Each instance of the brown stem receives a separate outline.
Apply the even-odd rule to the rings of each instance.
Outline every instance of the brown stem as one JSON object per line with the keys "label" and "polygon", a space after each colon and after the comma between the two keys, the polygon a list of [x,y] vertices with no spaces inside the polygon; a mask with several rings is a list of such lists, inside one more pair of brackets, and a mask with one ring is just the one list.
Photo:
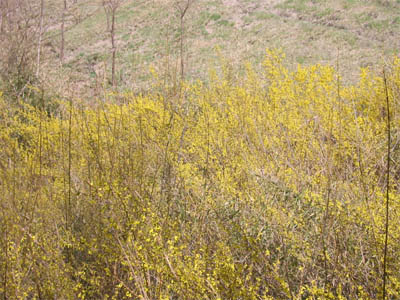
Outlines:
{"label": "brown stem", "polygon": [[112,86],[115,87],[115,67],[116,53],[115,34],[115,20],[116,6],[113,5],[112,10],[111,31],[111,35],[112,53]]}
{"label": "brown stem", "polygon": [[68,127],[68,196],[67,200],[66,217],[66,225],[67,229],[69,228],[69,224],[70,220],[69,219],[71,215],[71,193],[72,189],[71,184],[71,177],[72,157],[72,146],[71,142],[72,132],[72,99],[70,99],[70,103]]}
{"label": "brown stem", "polygon": [[39,76],[40,68],[41,48],[42,38],[43,32],[43,28],[44,10],[44,0],[41,0],[40,5],[40,21],[39,34],[37,52],[37,62],[36,77],[38,77]]}
{"label": "brown stem", "polygon": [[387,177],[386,178],[386,209],[385,232],[384,252],[383,269],[383,300],[387,299],[386,298],[386,292],[387,270],[387,253],[388,243],[389,221],[389,197],[390,185],[389,187],[390,181],[390,152],[391,136],[390,129],[391,131],[390,122],[391,124],[390,115],[390,110],[388,90],[387,81],[386,77],[385,70],[383,70],[384,83],[386,100],[387,120],[387,168],[386,173]]}
{"label": "brown stem", "polygon": [[3,288],[4,292],[3,297],[4,300],[7,300],[7,286],[8,268],[8,235],[6,219],[5,220],[5,228],[4,232],[5,244],[5,262],[4,275]]}
{"label": "brown stem", "polygon": [[184,43],[184,14],[182,14],[180,20],[181,35],[180,42],[180,55],[181,73],[181,79],[183,82],[184,76],[184,55],[183,51],[184,51],[183,47]]}
{"label": "brown stem", "polygon": [[65,16],[67,8],[67,0],[64,0],[64,5],[62,13],[61,30],[61,38],[60,55],[60,59],[61,65],[64,61],[64,53],[65,35]]}

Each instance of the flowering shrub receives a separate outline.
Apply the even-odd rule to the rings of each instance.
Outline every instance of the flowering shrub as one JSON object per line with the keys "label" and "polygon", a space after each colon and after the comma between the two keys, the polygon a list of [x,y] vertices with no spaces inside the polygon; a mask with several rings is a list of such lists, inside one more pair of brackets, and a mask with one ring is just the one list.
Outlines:
{"label": "flowering shrub", "polygon": [[[386,99],[383,78],[363,68],[358,85],[343,85],[332,67],[318,65],[287,70],[282,55],[268,51],[264,63],[264,74],[258,74],[247,66],[247,74],[237,81],[230,76],[213,74],[209,85],[199,83],[183,86],[179,98],[158,92],[144,96],[118,95],[126,104],[101,103],[96,107],[71,102],[61,103],[61,115],[51,116],[37,107],[10,108],[3,99],[0,103],[0,174],[1,212],[0,293],[6,299],[328,299],[375,299],[381,295],[385,220],[386,128]],[[392,124],[390,203],[387,294],[394,299],[400,296],[400,229],[395,225],[400,223],[399,164],[400,119],[398,115],[400,83],[400,59],[395,59],[388,75],[388,86]]]}

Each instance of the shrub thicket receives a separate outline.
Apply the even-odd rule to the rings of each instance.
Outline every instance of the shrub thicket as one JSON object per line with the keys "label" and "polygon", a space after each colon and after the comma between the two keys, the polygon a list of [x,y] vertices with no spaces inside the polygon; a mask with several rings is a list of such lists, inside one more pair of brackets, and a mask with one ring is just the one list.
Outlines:
{"label": "shrub thicket", "polygon": [[[209,87],[199,83],[183,87],[180,97],[165,97],[158,93],[145,96],[122,95],[125,104],[100,103],[97,107],[89,107],[72,101],[64,105],[59,116],[50,116],[36,107],[10,108],[3,99],[0,103],[0,185],[1,209],[0,294],[6,299],[325,299],[375,299],[381,295],[385,210],[386,136],[385,91],[382,78],[362,69],[359,84],[344,87],[331,67],[317,65],[290,72],[283,65],[281,56],[268,51],[264,64],[264,74],[257,74],[248,66],[246,75],[237,82],[231,77],[211,75]],[[398,115],[400,79],[400,60],[395,60],[388,79],[389,100],[392,107],[392,121],[390,218],[388,256],[388,295],[394,299],[400,296],[400,228],[395,225],[400,223],[399,164],[400,119]]]}

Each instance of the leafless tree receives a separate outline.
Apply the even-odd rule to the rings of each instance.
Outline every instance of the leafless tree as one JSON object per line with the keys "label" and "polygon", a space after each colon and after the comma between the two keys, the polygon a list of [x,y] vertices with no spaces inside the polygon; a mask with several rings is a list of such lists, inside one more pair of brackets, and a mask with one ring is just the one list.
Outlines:
{"label": "leafless tree", "polygon": [[60,55],[60,59],[61,65],[64,61],[64,56],[65,38],[65,18],[67,10],[67,0],[63,0],[62,21],[61,19],[61,36]]}
{"label": "leafless tree", "polygon": [[0,81],[7,86],[6,88],[7,92],[11,93],[18,98],[23,94],[27,83],[33,80],[34,75],[33,70],[35,58],[34,49],[38,46],[40,27],[41,25],[43,30],[43,23],[37,24],[37,16],[41,14],[39,11],[41,6],[37,1],[33,2],[26,0],[0,0],[1,14],[0,45],[1,45],[0,60]]}
{"label": "leafless tree", "polygon": [[39,24],[38,42],[37,47],[37,60],[36,73],[36,77],[39,77],[40,69],[41,55],[42,37],[43,33],[44,9],[44,0],[40,0],[40,14],[39,19],[40,17]]}
{"label": "leafless tree", "polygon": [[8,1],[4,0],[3,0],[1,1],[0,2],[0,35],[4,33],[4,28],[5,24],[6,14],[8,10],[7,7]]}
{"label": "leafless tree", "polygon": [[192,5],[195,1],[196,0],[178,0],[174,2],[174,6],[177,12],[178,12],[180,31],[179,47],[180,51],[180,56],[181,76],[181,80],[184,80],[185,71],[184,70],[185,63],[184,58],[184,54],[185,32],[185,16],[187,15],[188,11]]}
{"label": "leafless tree", "polygon": [[107,30],[108,30],[110,34],[111,46],[112,62],[111,81],[113,87],[115,87],[116,83],[115,77],[116,65],[116,53],[117,49],[115,36],[116,24],[116,13],[118,9],[121,5],[123,1],[124,0],[103,0],[103,6],[105,10],[107,18]]}

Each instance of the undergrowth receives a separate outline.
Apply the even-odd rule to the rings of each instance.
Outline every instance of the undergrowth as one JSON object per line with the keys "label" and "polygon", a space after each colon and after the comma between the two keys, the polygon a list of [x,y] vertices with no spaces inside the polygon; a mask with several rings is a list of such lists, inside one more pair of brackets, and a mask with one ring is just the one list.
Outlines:
{"label": "undergrowth", "polygon": [[[10,106],[3,98],[0,102],[0,186],[1,208],[0,294],[3,299],[376,299],[382,296],[382,284],[386,188],[386,99],[383,78],[365,69],[361,70],[358,85],[345,86],[332,67],[318,65],[298,68],[294,73],[284,67],[282,55],[268,51],[263,64],[264,72],[258,75],[249,65],[245,76],[236,79],[227,69],[220,75],[211,71],[209,86],[199,83],[182,86],[178,94],[168,93],[160,81],[154,87],[154,93],[142,96],[126,94],[108,94],[96,105],[88,105],[77,99],[59,102],[59,112],[50,115],[38,105]],[[400,119],[398,115],[400,83],[400,60],[395,59],[387,76],[389,101],[391,106],[391,146],[390,225],[387,252],[387,294],[389,299],[400,298],[400,228],[400,198],[399,187]]]}

